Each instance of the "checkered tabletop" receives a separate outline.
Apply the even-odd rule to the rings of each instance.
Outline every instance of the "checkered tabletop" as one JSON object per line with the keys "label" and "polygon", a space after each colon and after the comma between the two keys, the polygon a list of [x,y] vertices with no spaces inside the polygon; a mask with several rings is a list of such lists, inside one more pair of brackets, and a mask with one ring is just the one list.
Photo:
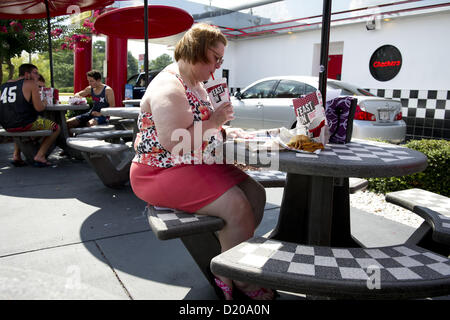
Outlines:
{"label": "checkered tabletop", "polygon": [[367,161],[368,159],[385,162],[391,162],[400,160],[411,159],[413,158],[407,148],[395,145],[379,143],[374,141],[359,141],[355,139],[351,142],[346,144],[327,144],[324,149],[318,154],[300,152],[295,155],[298,157],[317,158],[326,156],[327,157],[334,157],[342,160],[355,161]]}
{"label": "checkered tabletop", "polygon": [[260,284],[265,281],[270,285],[279,283],[281,287],[288,289],[308,288],[314,291],[314,286],[322,286],[329,281],[328,290],[339,290],[351,287],[369,291],[367,283],[373,280],[379,281],[379,293],[383,294],[383,290],[391,290],[393,286],[398,288],[411,286],[413,281],[420,286],[421,280],[425,286],[430,281],[442,282],[447,284],[447,291],[450,291],[450,260],[446,257],[442,256],[412,245],[404,245],[366,249],[362,248],[336,248],[313,246],[307,246],[255,237],[225,252],[212,260],[213,272],[224,276],[233,277],[235,271],[251,274],[251,278]]}
{"label": "checkered tabletop", "polygon": [[285,180],[286,178],[286,174],[287,173],[274,170],[260,171],[256,171],[250,170],[245,172],[254,179],[258,181],[272,181]]}
{"label": "checkered tabletop", "polygon": [[170,239],[201,232],[214,231],[220,230],[224,226],[224,222],[222,219],[215,217],[189,213],[183,212],[168,208],[160,208],[148,205],[146,208],[146,212],[151,228],[159,239],[163,240]]}
{"label": "checkered tabletop", "polygon": [[429,221],[434,230],[437,235],[437,239],[436,240],[450,245],[450,198],[424,190],[415,188],[416,189],[411,189],[388,193],[386,196],[387,201],[401,206],[416,213],[426,220]]}

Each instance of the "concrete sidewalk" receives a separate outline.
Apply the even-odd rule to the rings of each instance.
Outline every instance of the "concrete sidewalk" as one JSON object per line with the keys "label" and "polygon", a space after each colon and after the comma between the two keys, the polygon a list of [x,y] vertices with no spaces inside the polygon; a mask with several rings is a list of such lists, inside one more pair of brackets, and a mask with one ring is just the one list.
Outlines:
{"label": "concrete sidewalk", "polygon": [[[13,148],[13,143],[0,144],[0,300],[43,299],[156,299],[179,300],[216,299],[215,293],[179,240],[160,241],[153,235],[144,213],[145,203],[136,197],[129,186],[119,190],[110,189],[104,186],[94,172],[85,161],[70,160],[53,155],[49,159],[56,163],[53,167],[43,168],[24,167],[16,168],[10,164]],[[367,246],[397,244],[401,243],[413,232],[413,228],[352,208],[352,229],[355,236]],[[282,188],[267,189],[267,201],[265,217],[257,232],[258,236],[264,234],[275,226],[282,195]],[[300,295],[282,294],[282,299],[305,299]],[[381,238],[372,231],[379,228],[384,230]]]}

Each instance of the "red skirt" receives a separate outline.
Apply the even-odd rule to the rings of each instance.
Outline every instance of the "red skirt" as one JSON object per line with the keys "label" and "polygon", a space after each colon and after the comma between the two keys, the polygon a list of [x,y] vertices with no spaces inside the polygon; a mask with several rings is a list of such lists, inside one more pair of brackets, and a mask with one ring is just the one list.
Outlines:
{"label": "red skirt", "polygon": [[218,198],[230,188],[240,183],[249,177],[245,172],[233,165],[225,164],[216,164],[180,165],[169,168],[162,168],[154,167],[144,164],[133,162],[130,169],[130,184],[136,196],[141,199],[152,205],[171,208],[193,213],[197,211]]}

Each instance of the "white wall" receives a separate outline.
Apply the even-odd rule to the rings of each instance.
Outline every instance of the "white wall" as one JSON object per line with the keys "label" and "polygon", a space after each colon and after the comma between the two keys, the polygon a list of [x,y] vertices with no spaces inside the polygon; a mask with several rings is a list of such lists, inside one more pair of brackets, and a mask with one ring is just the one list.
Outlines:
{"label": "white wall", "polygon": [[[330,43],[336,43],[336,48],[343,48],[342,80],[357,84],[366,88],[395,89],[419,89],[435,90],[450,89],[450,43],[449,39],[450,25],[450,11],[399,18],[386,22],[382,21],[380,30],[367,31],[364,23],[333,27],[330,33]],[[227,51],[223,68],[230,70],[230,87],[244,87],[256,80],[266,76],[297,74],[302,75],[311,75],[317,72],[317,56],[321,33],[320,29],[281,36],[230,41]],[[393,45],[399,49],[402,55],[402,67],[398,75],[390,81],[380,82],[373,78],[369,70],[369,63],[371,56],[376,49],[385,44]]]}

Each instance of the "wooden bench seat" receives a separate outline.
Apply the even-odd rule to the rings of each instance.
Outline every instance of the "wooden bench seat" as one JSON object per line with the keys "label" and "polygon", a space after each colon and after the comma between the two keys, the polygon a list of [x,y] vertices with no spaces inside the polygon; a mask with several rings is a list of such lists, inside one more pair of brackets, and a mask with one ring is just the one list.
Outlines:
{"label": "wooden bench seat", "polygon": [[72,128],[69,130],[70,134],[77,135],[84,133],[95,132],[99,131],[114,130],[116,126],[112,125],[96,125],[94,126],[86,127]]}
{"label": "wooden bench seat", "polygon": [[363,299],[399,299],[432,297],[450,294],[450,259],[414,245],[400,245],[388,247],[366,248],[336,248],[300,245],[292,243],[273,240],[261,237],[255,237],[213,258],[211,262],[211,270],[215,274],[246,282],[254,283],[264,287],[306,294],[338,298]]}
{"label": "wooden bench seat", "polygon": [[66,139],[67,145],[77,150],[81,151],[82,155],[95,171],[105,186],[113,188],[119,188],[124,186],[129,180],[129,172],[132,160],[134,156],[134,151],[128,144],[120,143],[111,143],[103,140],[99,140],[92,138],[81,138],[76,137]]}
{"label": "wooden bench seat", "polygon": [[450,246],[450,198],[425,190],[415,188],[411,189],[392,192],[386,194],[386,201],[400,206],[415,213],[424,219],[427,225],[431,227],[432,235],[433,240],[439,243]]}

